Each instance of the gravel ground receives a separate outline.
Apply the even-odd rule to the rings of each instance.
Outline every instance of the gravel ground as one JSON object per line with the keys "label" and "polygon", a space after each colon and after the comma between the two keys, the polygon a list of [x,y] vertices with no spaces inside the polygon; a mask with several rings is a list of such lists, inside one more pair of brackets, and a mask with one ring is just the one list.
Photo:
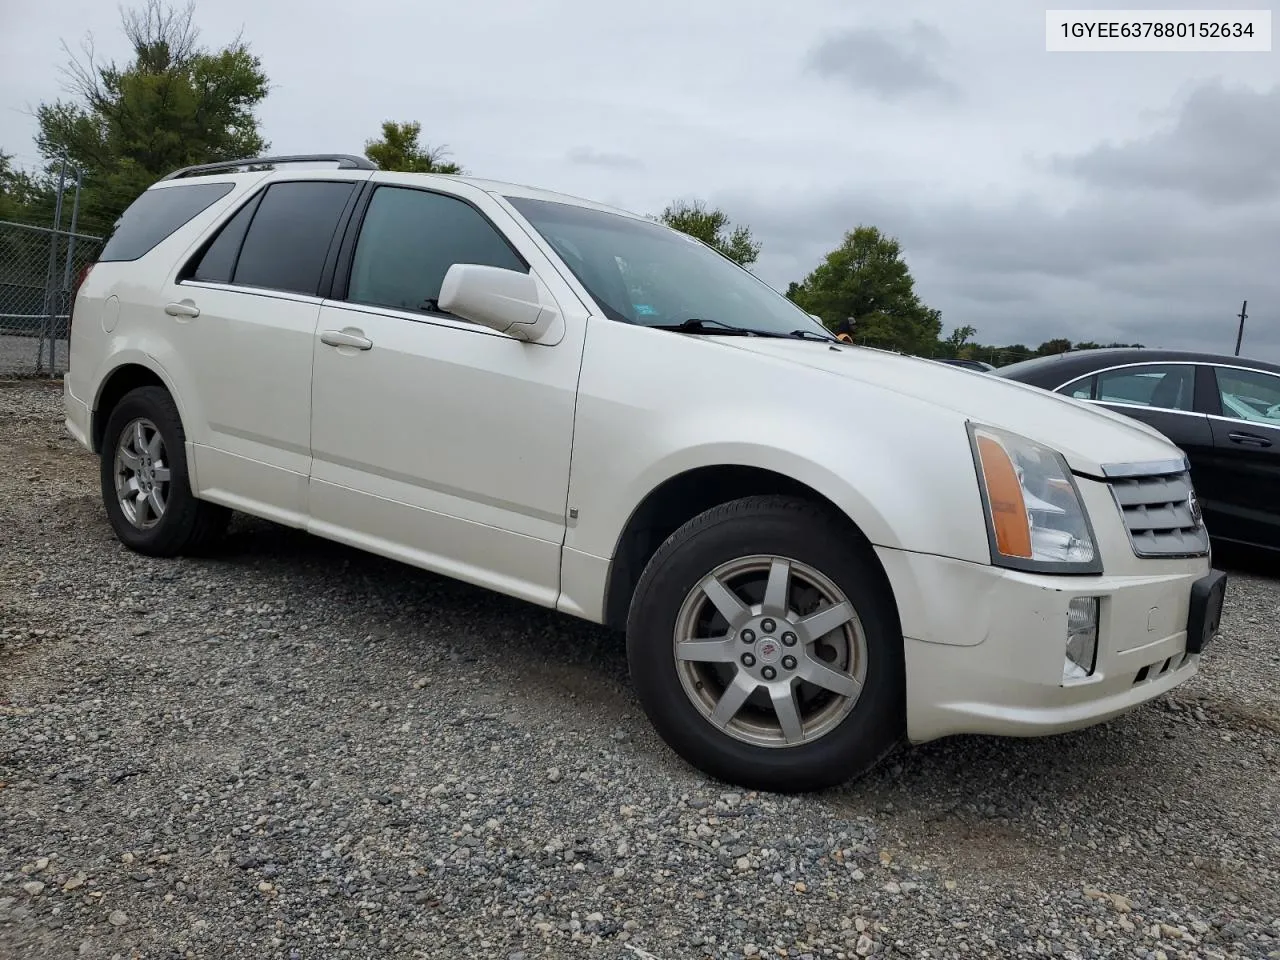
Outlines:
{"label": "gravel ground", "polygon": [[[39,337],[29,336],[17,336],[0,333],[0,379],[15,376],[26,376],[34,374],[40,347]],[[54,367],[58,372],[67,369],[68,344],[66,339],[55,341]],[[46,342],[43,367],[48,368],[48,347]]]}
{"label": "gravel ground", "polygon": [[747,793],[701,778],[655,739],[629,690],[620,637],[561,616],[257,521],[238,519],[226,550],[209,560],[153,561],[125,552],[110,535],[97,495],[95,462],[63,435],[59,390],[27,382],[0,389],[0,957],[498,957],[591,956],[666,960],[706,957],[1280,957],[1280,667],[1280,583],[1236,571],[1224,630],[1200,677],[1172,696],[1100,728],[1049,740],[958,738],[902,752],[857,786],[806,798]]}

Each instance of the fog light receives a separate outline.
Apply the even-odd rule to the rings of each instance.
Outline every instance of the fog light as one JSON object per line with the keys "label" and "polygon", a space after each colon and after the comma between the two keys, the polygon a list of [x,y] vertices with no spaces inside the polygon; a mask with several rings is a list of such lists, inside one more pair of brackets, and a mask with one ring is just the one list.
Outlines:
{"label": "fog light", "polygon": [[1087,678],[1095,672],[1098,636],[1099,602],[1098,597],[1078,597],[1071,600],[1068,606],[1066,648],[1063,675],[1064,680],[1079,680]]}

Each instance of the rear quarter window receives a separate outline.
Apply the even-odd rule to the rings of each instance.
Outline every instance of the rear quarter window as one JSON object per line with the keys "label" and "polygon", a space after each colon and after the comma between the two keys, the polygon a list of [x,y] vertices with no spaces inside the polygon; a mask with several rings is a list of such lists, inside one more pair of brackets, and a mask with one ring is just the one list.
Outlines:
{"label": "rear quarter window", "polygon": [[99,262],[130,261],[139,259],[194,217],[233,190],[234,183],[221,182],[217,183],[194,183],[148,190],[142,194],[127,208],[118,221],[99,258]]}

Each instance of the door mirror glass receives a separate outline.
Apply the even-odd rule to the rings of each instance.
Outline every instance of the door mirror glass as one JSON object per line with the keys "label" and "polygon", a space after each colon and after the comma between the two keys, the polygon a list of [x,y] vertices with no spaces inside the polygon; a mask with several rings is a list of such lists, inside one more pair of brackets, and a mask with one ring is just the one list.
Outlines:
{"label": "door mirror glass", "polygon": [[441,285],[438,303],[440,310],[519,339],[537,341],[546,338],[552,331],[560,312],[543,293],[537,280],[530,273],[476,264],[453,264],[448,270]]}

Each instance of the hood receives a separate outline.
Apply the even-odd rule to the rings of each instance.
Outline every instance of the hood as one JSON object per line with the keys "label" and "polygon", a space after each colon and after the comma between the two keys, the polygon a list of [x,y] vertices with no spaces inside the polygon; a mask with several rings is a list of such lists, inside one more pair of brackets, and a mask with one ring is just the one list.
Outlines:
{"label": "hood", "polygon": [[1054,449],[1063,455],[1073,471],[1101,478],[1103,465],[1182,458],[1182,451],[1155,429],[1122,415],[1029,385],[958,367],[863,347],[825,345],[814,341],[745,337],[707,337],[729,349],[737,349],[812,368],[951,410],[972,421],[1013,432]]}

